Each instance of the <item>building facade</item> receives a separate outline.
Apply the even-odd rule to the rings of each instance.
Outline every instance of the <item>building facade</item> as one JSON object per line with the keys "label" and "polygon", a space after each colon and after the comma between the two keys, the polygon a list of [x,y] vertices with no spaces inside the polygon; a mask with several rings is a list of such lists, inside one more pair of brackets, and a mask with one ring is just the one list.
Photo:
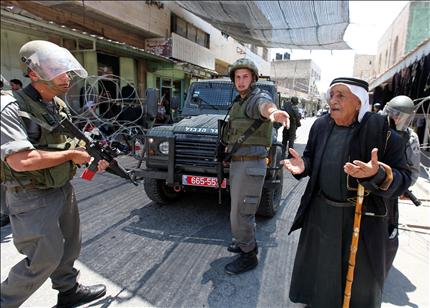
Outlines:
{"label": "building facade", "polygon": [[383,35],[378,42],[377,54],[375,60],[375,66],[376,76],[384,72],[399,61],[405,55],[411,51],[430,36],[430,2],[426,1],[410,1],[404,8]]}
{"label": "building facade", "polygon": [[261,74],[269,75],[271,63],[267,61],[267,50],[241,44],[196,16],[178,6],[173,2],[149,1],[1,1],[1,73],[7,79],[22,78],[17,54],[19,49],[25,42],[36,39],[49,40],[70,50],[87,70],[90,75],[98,75],[111,74],[121,77],[122,83],[130,83],[136,86],[139,96],[143,96],[147,88],[158,88],[161,95],[165,95],[170,100],[177,98],[183,103],[184,96],[190,83],[195,79],[209,78],[227,73],[229,65],[239,58],[247,57],[256,62]]}
{"label": "building facade", "polygon": [[321,69],[316,64],[316,63],[309,59],[305,59],[303,60],[276,60],[271,62],[271,78],[275,81],[282,96],[286,97],[297,96],[301,102],[301,107],[305,109],[309,115],[317,111],[320,97],[317,85],[321,78]]}
{"label": "building facade", "polygon": [[423,102],[416,112],[412,125],[418,135],[423,150],[429,150],[430,134],[429,136],[430,119],[428,113],[430,106],[430,102],[424,99],[430,95],[430,2],[426,1],[410,1],[404,8],[386,31],[379,41],[375,64],[374,68],[376,72],[369,84],[371,102],[377,102],[382,104],[383,106],[394,97],[400,95],[405,95],[413,99],[416,105]]}
{"label": "building facade", "polygon": [[367,55],[357,54],[354,56],[353,77],[354,77],[368,81],[372,79],[375,76],[376,72],[374,68],[374,65],[375,55]]}

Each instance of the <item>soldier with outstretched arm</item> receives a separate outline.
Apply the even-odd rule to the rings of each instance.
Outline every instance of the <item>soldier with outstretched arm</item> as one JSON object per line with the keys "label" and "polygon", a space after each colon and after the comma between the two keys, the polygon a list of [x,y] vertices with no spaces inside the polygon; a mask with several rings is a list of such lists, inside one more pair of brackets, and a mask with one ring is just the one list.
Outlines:
{"label": "soldier with outstretched arm", "polygon": [[258,79],[258,69],[250,59],[239,59],[231,67],[229,73],[232,81],[239,94],[234,100],[230,111],[227,124],[223,131],[223,141],[226,145],[226,154],[231,160],[229,173],[231,201],[230,219],[233,241],[227,249],[232,252],[240,254],[235,260],[225,266],[226,274],[238,274],[254,269],[258,264],[257,254],[258,250],[255,238],[255,215],[261,198],[266,170],[266,158],[268,154],[268,149],[272,143],[272,136],[273,122],[277,122],[289,127],[289,116],[285,111],[279,110],[268,93],[255,86]]}

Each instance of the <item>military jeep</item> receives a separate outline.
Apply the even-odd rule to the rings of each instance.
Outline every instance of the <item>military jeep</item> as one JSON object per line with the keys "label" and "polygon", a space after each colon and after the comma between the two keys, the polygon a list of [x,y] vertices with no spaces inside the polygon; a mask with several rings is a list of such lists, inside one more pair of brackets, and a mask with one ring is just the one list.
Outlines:
{"label": "military jeep", "polygon": [[[216,192],[218,188],[217,171],[218,162],[216,156],[218,137],[217,121],[226,117],[230,106],[237,93],[229,79],[214,79],[198,81],[191,84],[181,114],[182,120],[175,124],[153,127],[147,133],[145,143],[146,164],[141,170],[135,170],[135,176],[144,178],[144,189],[149,198],[157,203],[166,204],[179,199],[188,191],[197,190]],[[262,216],[272,217],[279,206],[282,192],[283,178],[283,172],[279,165],[282,153],[281,143],[277,142],[277,131],[274,127],[272,146],[269,151],[268,168],[260,204],[257,213]],[[273,82],[264,80],[256,83],[258,87],[268,92],[273,98],[275,103],[279,106],[279,99]],[[229,192],[228,165],[224,170],[224,177],[221,186],[224,192]]]}

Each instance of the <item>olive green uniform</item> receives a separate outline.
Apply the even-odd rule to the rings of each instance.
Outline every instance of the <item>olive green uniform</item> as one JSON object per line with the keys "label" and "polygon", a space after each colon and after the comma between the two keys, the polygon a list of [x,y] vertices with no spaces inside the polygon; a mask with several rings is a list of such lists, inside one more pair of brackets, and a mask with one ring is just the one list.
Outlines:
{"label": "olive green uniform", "polygon": [[[246,253],[252,251],[256,247],[255,236],[255,216],[261,197],[266,171],[266,166],[267,148],[270,147],[272,139],[272,123],[267,119],[239,148],[233,155],[230,165],[230,178],[231,210],[230,217],[232,234],[235,240],[242,251]],[[227,152],[229,152],[238,139],[251,124],[257,119],[262,119],[259,110],[259,105],[268,102],[273,102],[269,94],[257,88],[253,88],[249,94],[243,99],[239,96],[234,100],[223,139],[227,144]]]}
{"label": "olive green uniform", "polygon": [[[75,286],[78,272],[72,265],[79,255],[81,243],[79,214],[73,188],[70,181],[74,174],[74,166],[70,161],[55,167],[39,170],[32,172],[16,172],[9,168],[5,160],[7,156],[19,152],[37,149],[47,150],[51,146],[59,145],[63,141],[67,140],[65,136],[59,133],[52,133],[32,121],[24,121],[20,113],[22,109],[13,98],[6,98],[2,96],[1,107],[1,152],[2,182],[6,187],[6,203],[10,216],[14,243],[18,251],[26,256],[11,269],[7,278],[1,285],[1,307],[18,307],[40,287],[50,277],[54,288],[61,292],[69,290]],[[39,94],[31,85],[20,92],[48,113],[57,117],[61,110],[56,99],[56,103],[43,103]],[[32,109],[31,114],[43,122],[41,114]]]}

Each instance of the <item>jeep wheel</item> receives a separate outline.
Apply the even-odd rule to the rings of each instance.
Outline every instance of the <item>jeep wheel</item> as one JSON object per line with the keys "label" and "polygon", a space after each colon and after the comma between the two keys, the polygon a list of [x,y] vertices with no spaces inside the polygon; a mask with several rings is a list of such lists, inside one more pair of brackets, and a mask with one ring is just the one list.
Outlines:
{"label": "jeep wheel", "polygon": [[153,201],[160,204],[167,204],[179,200],[182,195],[182,192],[174,192],[173,187],[167,186],[164,180],[149,178],[145,178],[144,183],[144,189],[148,197]]}
{"label": "jeep wheel", "polygon": [[257,215],[267,217],[273,217],[276,213],[276,212],[279,207],[281,201],[283,184],[283,170],[281,169],[278,173],[276,179],[280,182],[265,188],[264,186],[260,202],[257,212]]}

